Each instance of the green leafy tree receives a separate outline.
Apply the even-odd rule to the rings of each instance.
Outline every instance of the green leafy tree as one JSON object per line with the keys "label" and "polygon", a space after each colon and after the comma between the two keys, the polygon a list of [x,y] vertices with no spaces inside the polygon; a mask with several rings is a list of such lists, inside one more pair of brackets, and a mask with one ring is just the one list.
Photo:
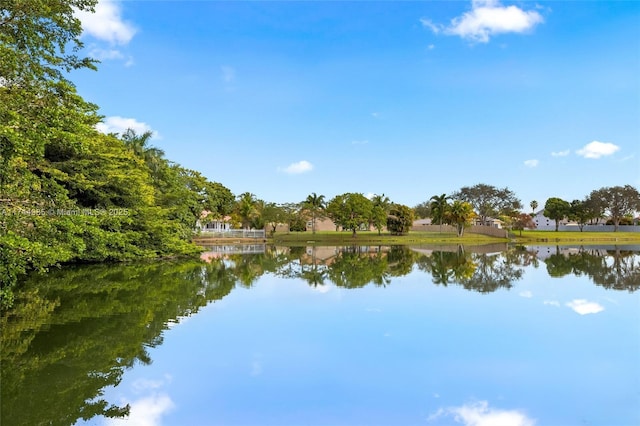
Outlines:
{"label": "green leafy tree", "polygon": [[327,205],[326,211],[328,216],[339,226],[346,230],[351,230],[355,238],[358,229],[363,225],[367,225],[370,220],[373,208],[372,202],[361,193],[346,193],[334,197]]}
{"label": "green leafy tree", "polygon": [[300,206],[298,203],[286,203],[279,205],[282,211],[283,217],[283,223],[286,223],[290,232],[302,232],[306,230],[306,221],[302,214]]}
{"label": "green leafy tree", "polygon": [[573,200],[570,205],[568,217],[570,220],[575,221],[578,225],[581,232],[582,232],[584,227],[592,217],[592,213],[587,204],[586,200]]}
{"label": "green leafy tree", "polygon": [[413,209],[405,205],[393,203],[390,209],[387,221],[387,227],[390,232],[395,235],[404,235],[409,232],[414,220],[414,213]]}
{"label": "green leafy tree", "polygon": [[316,230],[316,219],[323,218],[326,205],[324,195],[318,195],[314,192],[308,196],[302,203],[302,207],[311,215],[312,229],[312,233],[315,234]]}
{"label": "green leafy tree", "polygon": [[10,185],[16,179],[24,183],[37,180],[31,173],[43,155],[46,145],[52,143],[62,143],[70,149],[78,149],[78,134],[90,131],[99,120],[96,106],[86,102],[77,94],[73,85],[65,76],[69,71],[82,68],[96,69],[94,60],[78,57],[76,53],[83,47],[80,37],[82,31],[81,22],[74,16],[77,10],[92,10],[98,0],[72,0],[28,1],[13,0],[1,2],[0,12],[0,192],[10,191],[16,197],[28,196],[28,192],[16,191],[21,185]]}
{"label": "green leafy tree", "polygon": [[266,203],[265,204],[261,212],[263,220],[267,226],[271,226],[271,234],[275,233],[278,225],[281,224],[287,223],[287,216],[283,206],[272,202]]}
{"label": "green leafy tree", "polygon": [[240,194],[237,198],[235,209],[235,212],[239,219],[243,228],[248,229],[251,225],[254,218],[258,215],[258,211],[256,206],[257,200],[254,194],[247,192]]}
{"label": "green leafy tree", "polygon": [[373,227],[378,230],[378,235],[380,235],[383,228],[387,223],[387,218],[392,205],[389,198],[383,194],[381,195],[374,195],[371,200],[373,206],[370,223],[369,225]]}
{"label": "green leafy tree", "polygon": [[559,221],[563,219],[569,215],[570,211],[570,204],[566,201],[556,197],[552,197],[546,200],[544,211],[544,216],[549,218],[555,220],[555,230],[557,233],[559,226]]}
{"label": "green leafy tree", "polygon": [[629,216],[640,209],[640,194],[636,188],[630,185],[623,186],[605,187],[591,193],[589,197],[604,207],[604,211],[609,215],[614,225],[614,231],[618,231],[618,227],[625,216]]}
{"label": "green leafy tree", "polygon": [[445,218],[446,223],[448,223],[456,227],[458,237],[462,237],[465,228],[471,225],[471,220],[475,217],[475,213],[471,204],[460,200],[455,200],[447,211]]}
{"label": "green leafy tree", "polygon": [[442,225],[445,221],[446,217],[449,207],[448,200],[451,198],[445,194],[435,195],[431,197],[430,209],[432,221],[439,223],[440,227],[440,233],[442,230]]}
{"label": "green leafy tree", "polygon": [[141,158],[154,175],[156,175],[164,162],[164,151],[149,144],[150,139],[154,136],[152,131],[146,131],[139,136],[133,129],[127,129],[121,138],[124,143],[137,157]]}
{"label": "green leafy tree", "polygon": [[590,195],[585,198],[585,209],[590,213],[588,213],[590,217],[589,224],[597,224],[597,221],[603,217],[605,212],[606,202],[599,197],[599,193],[597,191],[593,191]]}
{"label": "green leafy tree", "polygon": [[467,202],[471,204],[477,213],[482,223],[486,225],[488,217],[496,217],[500,215],[509,215],[513,212],[521,209],[522,205],[520,201],[512,191],[505,187],[501,189],[487,184],[478,184],[472,187],[463,187],[452,195],[452,198]]}
{"label": "green leafy tree", "polygon": [[419,219],[431,217],[431,202],[429,201],[425,201],[421,203],[420,203],[413,207],[414,211],[414,216]]}

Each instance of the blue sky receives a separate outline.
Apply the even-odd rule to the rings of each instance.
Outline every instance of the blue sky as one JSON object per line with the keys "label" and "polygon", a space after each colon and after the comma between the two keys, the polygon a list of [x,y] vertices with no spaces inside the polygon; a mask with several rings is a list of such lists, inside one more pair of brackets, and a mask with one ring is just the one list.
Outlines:
{"label": "blue sky", "polygon": [[153,144],[164,150],[168,158],[228,187],[235,195],[248,191],[269,202],[298,202],[314,191],[328,199],[345,192],[385,194],[393,201],[413,206],[435,195],[482,183],[511,188],[526,206],[535,198],[542,206],[548,197],[581,198],[604,186],[631,184],[640,188],[640,1],[593,2],[401,1],[356,2],[108,1],[100,0],[94,15],[80,14],[86,52],[102,60],[98,72],[82,71],[70,75],[82,96],[100,106],[103,131],[154,130]]}

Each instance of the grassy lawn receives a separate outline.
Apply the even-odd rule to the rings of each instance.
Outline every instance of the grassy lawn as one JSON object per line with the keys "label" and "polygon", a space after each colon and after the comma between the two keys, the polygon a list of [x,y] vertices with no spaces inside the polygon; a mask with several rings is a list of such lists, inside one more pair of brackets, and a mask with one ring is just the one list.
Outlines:
{"label": "grassy lawn", "polygon": [[[355,239],[350,232],[320,231],[315,234],[309,233],[278,233],[268,239],[274,243],[309,245],[338,245],[361,244],[380,244],[384,245],[399,244],[417,244],[422,243],[441,244],[461,243],[467,245],[473,245],[488,244],[498,242],[505,242],[509,240],[484,235],[467,233],[461,238],[457,237],[455,233],[423,232],[414,231],[404,236],[397,236],[386,234],[378,235],[377,231],[368,232],[366,231],[358,232]],[[603,243],[626,244],[640,244],[640,233],[636,232],[571,232],[537,231],[523,231],[521,237],[519,231],[515,232],[516,242],[524,244],[556,243],[565,244],[598,244]]]}
{"label": "grassy lawn", "polygon": [[[450,244],[481,245],[499,242],[510,242],[510,240],[478,234],[467,233],[461,238],[457,237],[455,233],[439,232],[425,232],[413,231],[404,236],[397,236],[386,233],[379,235],[377,231],[359,231],[354,238],[351,232],[319,231],[314,234],[307,232],[277,233],[267,238],[270,243],[297,246],[306,245],[400,245],[427,244]],[[534,230],[532,231],[523,231],[521,237],[519,231],[514,231],[515,242],[526,245],[531,244],[578,244],[582,245],[597,244],[640,244],[640,232],[568,232],[542,231]],[[243,243],[255,241],[254,239],[241,239],[237,238],[215,239],[201,238],[196,240],[199,244],[218,243]]]}
{"label": "grassy lawn", "polygon": [[531,230],[527,231],[522,231],[522,237],[519,231],[515,231],[516,241],[525,244],[530,243],[530,244],[543,242],[573,244],[577,243],[586,244],[612,243],[621,244],[640,244],[640,233],[636,232],[598,232],[550,231]]}
{"label": "grassy lawn", "polygon": [[269,238],[273,243],[282,243],[292,245],[300,244],[309,245],[335,245],[368,244],[395,245],[425,243],[436,244],[441,243],[445,244],[456,243],[461,243],[468,245],[488,244],[498,242],[505,242],[508,240],[477,234],[467,234],[460,238],[454,233],[424,232],[411,232],[407,235],[401,236],[391,235],[387,233],[383,233],[379,236],[377,231],[359,231],[354,238],[351,232],[319,231],[314,234],[306,232],[296,233],[276,233],[273,237]]}

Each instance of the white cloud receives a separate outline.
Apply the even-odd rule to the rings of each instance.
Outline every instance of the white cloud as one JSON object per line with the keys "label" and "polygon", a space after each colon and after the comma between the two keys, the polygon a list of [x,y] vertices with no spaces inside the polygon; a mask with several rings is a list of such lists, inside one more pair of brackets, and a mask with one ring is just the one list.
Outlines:
{"label": "white cloud", "polygon": [[539,160],[535,159],[532,159],[524,161],[524,165],[529,168],[534,168],[538,166],[539,162]]}
{"label": "white cloud", "polygon": [[153,131],[153,139],[159,139],[159,134],[153,130],[147,123],[140,122],[133,118],[128,118],[117,116],[106,117],[103,122],[97,124],[96,129],[101,132],[107,134],[111,133],[122,134],[128,129],[134,130],[137,134],[141,134],[147,131]]}
{"label": "white cloud", "polygon": [[325,294],[331,291],[332,290],[332,286],[325,284],[321,284],[321,285],[310,287],[311,290],[318,293]]}
{"label": "white cloud", "polygon": [[560,303],[558,301],[554,300],[546,300],[542,303],[545,305],[547,305],[559,307],[560,305]]}
{"label": "white cloud", "polygon": [[123,59],[124,55],[119,50],[115,49],[104,49],[95,47],[97,48],[90,49],[89,56],[101,61],[108,60]]}
{"label": "white cloud", "polygon": [[313,169],[313,165],[309,162],[305,160],[298,161],[300,162],[293,163],[288,166],[284,168],[280,168],[277,170],[290,174],[299,174],[308,172]]}
{"label": "white cloud", "polygon": [[527,290],[519,293],[519,296],[526,298],[531,298],[533,297],[533,293],[531,291]]}
{"label": "white cloud", "polygon": [[569,149],[563,151],[553,152],[552,151],[551,156],[556,157],[561,157],[569,155],[570,151]]}
{"label": "white cloud", "polygon": [[430,20],[425,18],[423,18],[419,20],[421,21],[422,25],[430,29],[434,34],[439,34],[443,29],[443,25],[434,23]]}
{"label": "white cloud", "polygon": [[136,32],[136,30],[131,23],[124,21],[121,16],[121,9],[118,2],[104,0],[100,0],[96,6],[93,14],[86,11],[80,11],[76,12],[76,16],[82,23],[83,32],[103,41],[106,41],[112,44],[118,44],[122,45],[126,44],[132,39]]}
{"label": "white cloud", "polygon": [[379,119],[381,118],[381,114],[378,112],[372,112],[371,115],[373,118]]}
{"label": "white cloud", "polygon": [[573,309],[577,313],[581,315],[592,314],[598,313],[606,309],[601,305],[595,302],[590,302],[585,299],[575,299],[565,305]]}
{"label": "white cloud", "polygon": [[532,29],[538,24],[544,21],[543,17],[537,12],[533,10],[526,11],[516,6],[502,6],[498,0],[473,0],[472,9],[462,15],[451,20],[448,26],[435,23],[428,19],[421,19],[422,24],[436,34],[443,33],[449,35],[456,35],[474,42],[488,43],[491,36],[503,33],[523,33]]}
{"label": "white cloud", "polygon": [[524,414],[516,410],[503,410],[490,408],[487,401],[478,401],[478,402],[466,404],[459,407],[450,407],[445,409],[441,409],[435,414],[430,416],[428,420],[431,422],[445,416],[452,416],[456,422],[467,426],[531,426],[535,425],[535,420],[529,418]]}
{"label": "white cloud", "polygon": [[586,145],[575,153],[586,158],[597,159],[603,156],[611,155],[618,151],[620,147],[614,144],[606,142],[593,141]]}

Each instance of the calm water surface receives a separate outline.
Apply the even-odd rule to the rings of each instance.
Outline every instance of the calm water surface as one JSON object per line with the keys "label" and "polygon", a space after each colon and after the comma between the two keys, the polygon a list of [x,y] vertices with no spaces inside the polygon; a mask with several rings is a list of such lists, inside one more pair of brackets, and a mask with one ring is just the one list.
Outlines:
{"label": "calm water surface", "polygon": [[246,254],[233,253],[238,247],[217,247],[205,255],[206,262],[189,261],[135,265],[77,267],[33,277],[18,298],[15,309],[2,317],[1,425],[409,425],[640,425],[640,254],[637,247],[559,248],[555,247],[501,248],[303,247],[297,248],[245,246]]}

